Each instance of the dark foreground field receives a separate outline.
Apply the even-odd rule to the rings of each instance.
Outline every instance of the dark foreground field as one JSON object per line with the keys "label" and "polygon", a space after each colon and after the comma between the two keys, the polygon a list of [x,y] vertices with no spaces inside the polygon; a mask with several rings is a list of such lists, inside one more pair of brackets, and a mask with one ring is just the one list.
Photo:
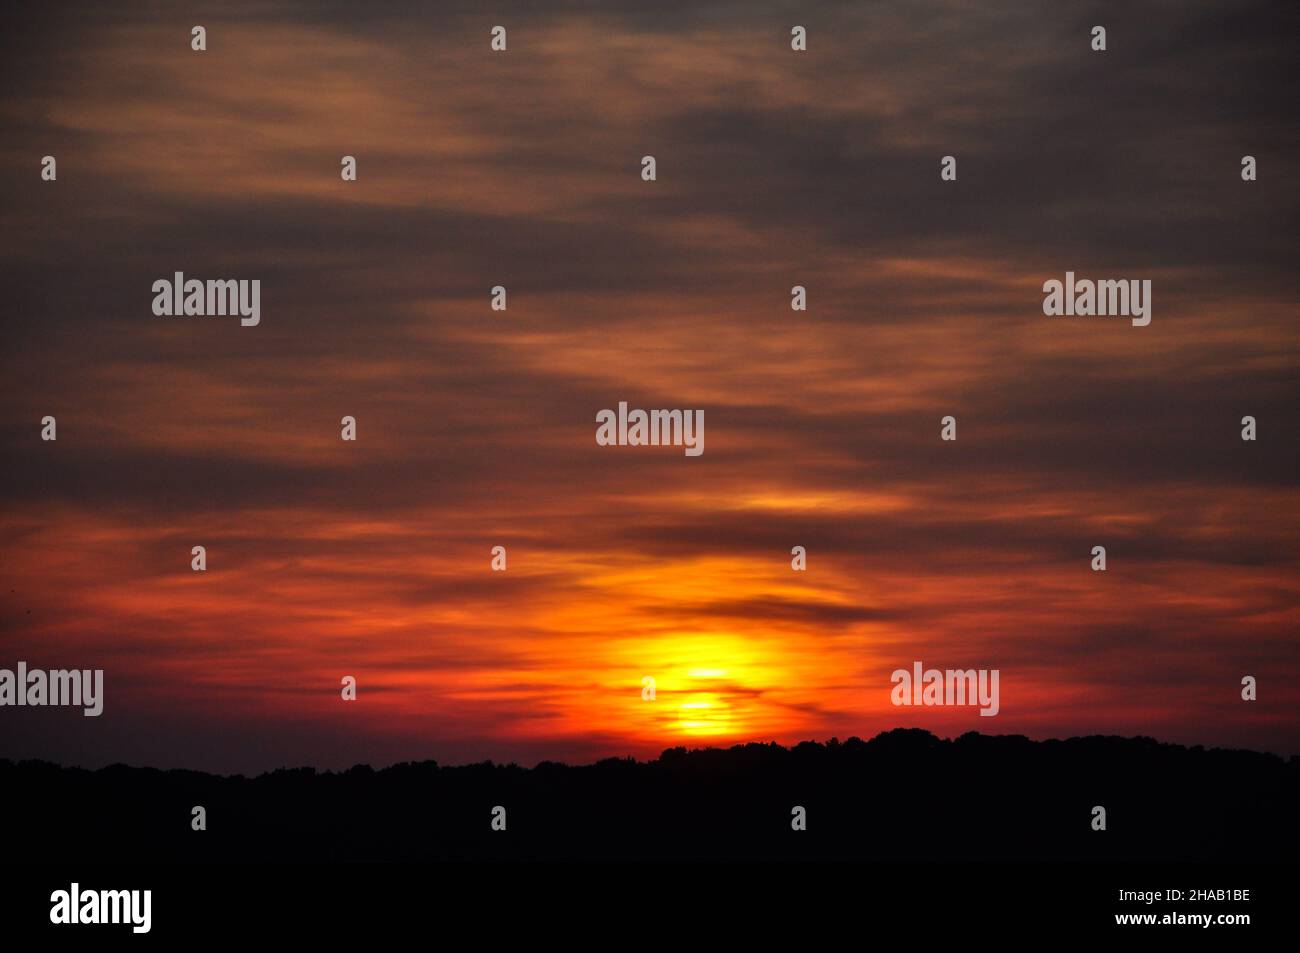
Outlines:
{"label": "dark foreground field", "polygon": [[[899,729],[871,739],[781,746],[753,744],[722,750],[667,750],[656,761],[607,760],[579,768],[546,762],[532,769],[486,763],[453,768],[430,761],[322,774],[308,768],[277,771],[252,778],[115,766],[92,772],[37,762],[0,761],[0,784],[7,822],[6,846],[15,856],[141,862],[583,859],[843,859],[910,862],[931,860],[1260,861],[1282,861],[1296,856],[1300,759],[1251,752],[1180,747],[1142,738],[1089,737],[1047,742],[969,734],[948,742],[923,731]],[[192,807],[206,808],[207,830],[191,830]],[[791,830],[793,807],[806,808],[807,831]],[[1092,830],[1093,806],[1105,807],[1107,830]],[[505,807],[506,830],[492,830],[493,808]]]}

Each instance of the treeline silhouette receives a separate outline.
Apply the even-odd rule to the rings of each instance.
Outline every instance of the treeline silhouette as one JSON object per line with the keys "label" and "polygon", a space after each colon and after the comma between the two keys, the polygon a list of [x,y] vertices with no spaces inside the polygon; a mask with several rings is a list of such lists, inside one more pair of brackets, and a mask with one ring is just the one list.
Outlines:
{"label": "treeline silhouette", "polygon": [[[487,763],[448,767],[429,761],[324,773],[310,768],[282,769],[252,778],[116,765],[93,771],[34,761],[0,760],[0,796],[5,806],[7,851],[34,861],[210,862],[214,861],[665,860],[835,859],[883,861],[1096,860],[1281,862],[1296,857],[1300,759],[1236,750],[1189,748],[1143,738],[1091,737],[1035,742],[1022,737],[969,734],[947,741],[918,729],[897,729],[873,738],[782,746],[752,743],[725,749],[668,749],[656,760],[609,759],[581,767],[545,762],[532,769]],[[206,808],[207,831],[191,830],[191,808]],[[807,830],[791,830],[794,806],[807,809]],[[506,808],[506,831],[492,830],[492,808]],[[1106,831],[1092,830],[1094,805],[1106,808]]]}

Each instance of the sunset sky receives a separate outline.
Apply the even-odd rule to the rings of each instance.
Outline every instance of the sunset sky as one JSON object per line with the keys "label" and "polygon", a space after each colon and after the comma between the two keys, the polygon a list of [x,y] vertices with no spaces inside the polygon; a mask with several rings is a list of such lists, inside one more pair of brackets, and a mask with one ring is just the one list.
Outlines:
{"label": "sunset sky", "polygon": [[[868,736],[898,726],[1050,737],[1103,732],[1300,754],[1300,568],[1296,58],[1296,4],[814,3],[286,3],[19,5],[0,29],[5,89],[0,101],[0,267],[7,300],[0,386],[3,522],[0,538],[0,667],[104,668],[106,710],[0,709],[0,756],[249,772],[282,765],[652,756],[668,746]],[[1001,670],[1001,713],[891,706],[889,673],[912,665]],[[597,446],[595,414],[619,404],[705,410],[706,451]],[[1065,275],[1153,280],[1153,321],[1044,316],[1042,283]],[[260,279],[262,319],[153,316],[151,284],[179,270],[189,277]],[[1089,50],[1091,25],[1107,25],[1108,52]],[[1241,676],[1259,678],[1259,702],[1240,700]],[[941,156],[957,156],[958,181],[940,182]],[[208,572],[190,571],[191,546],[207,546]],[[493,25],[508,28],[508,52],[488,49]],[[792,25],[808,27],[808,52],[790,50]],[[358,181],[340,181],[341,156],[357,156]],[[940,417],[958,418],[958,441],[940,441]],[[790,310],[794,284],[808,287],[808,312]],[[341,416],[356,416],[358,441],[340,441]],[[358,678],[358,701],[340,700],[341,676]],[[1089,570],[1092,546],[1107,547],[1108,571]],[[508,311],[489,309],[492,286],[508,288]],[[192,25],[207,27],[208,51],[190,50]],[[656,156],[658,181],[641,181],[641,156]],[[40,441],[44,415],[58,418],[58,441]],[[58,158],[57,182],[39,179],[45,154]],[[1258,158],[1259,181],[1240,180],[1246,154]],[[808,548],[807,572],[790,570],[794,545]],[[1239,439],[1246,414],[1258,418],[1258,441]],[[507,547],[508,571],[490,571],[495,545]],[[657,700],[641,700],[643,676],[657,678]]]}

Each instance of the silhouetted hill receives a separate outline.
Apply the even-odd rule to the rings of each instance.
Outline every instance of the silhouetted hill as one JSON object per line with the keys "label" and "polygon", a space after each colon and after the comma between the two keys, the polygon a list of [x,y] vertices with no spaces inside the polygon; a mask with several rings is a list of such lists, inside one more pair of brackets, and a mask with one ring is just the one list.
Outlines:
{"label": "silhouetted hill", "polygon": [[[865,741],[741,745],[729,749],[667,750],[655,762],[609,759],[581,767],[545,762],[532,769],[483,763],[449,768],[430,761],[321,773],[309,768],[279,770],[253,778],[114,766],[91,772],[32,761],[0,761],[8,852],[31,860],[230,861],[334,861],[500,859],[713,859],[1282,861],[1296,856],[1300,760],[1246,751],[1181,747],[1143,738],[1090,737],[1037,743],[1020,736],[964,735],[950,742],[915,729],[898,729]],[[206,807],[208,830],[191,831],[191,807]],[[491,830],[491,811],[498,804],[507,810],[507,831]],[[1093,806],[1107,809],[1107,831],[1091,830]],[[807,810],[807,831],[790,829],[795,804]]]}

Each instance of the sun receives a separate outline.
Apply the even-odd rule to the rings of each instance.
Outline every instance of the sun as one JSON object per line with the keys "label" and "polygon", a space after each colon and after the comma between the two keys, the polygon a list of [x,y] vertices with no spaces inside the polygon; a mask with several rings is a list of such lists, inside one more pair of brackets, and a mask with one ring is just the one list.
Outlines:
{"label": "sun", "polygon": [[692,682],[703,682],[698,691],[688,687],[683,690],[684,700],[678,704],[679,715],[676,725],[677,731],[694,736],[726,735],[736,730],[733,708],[722,691],[712,690],[727,677],[727,669],[715,667],[694,667],[687,671],[687,678]]}

